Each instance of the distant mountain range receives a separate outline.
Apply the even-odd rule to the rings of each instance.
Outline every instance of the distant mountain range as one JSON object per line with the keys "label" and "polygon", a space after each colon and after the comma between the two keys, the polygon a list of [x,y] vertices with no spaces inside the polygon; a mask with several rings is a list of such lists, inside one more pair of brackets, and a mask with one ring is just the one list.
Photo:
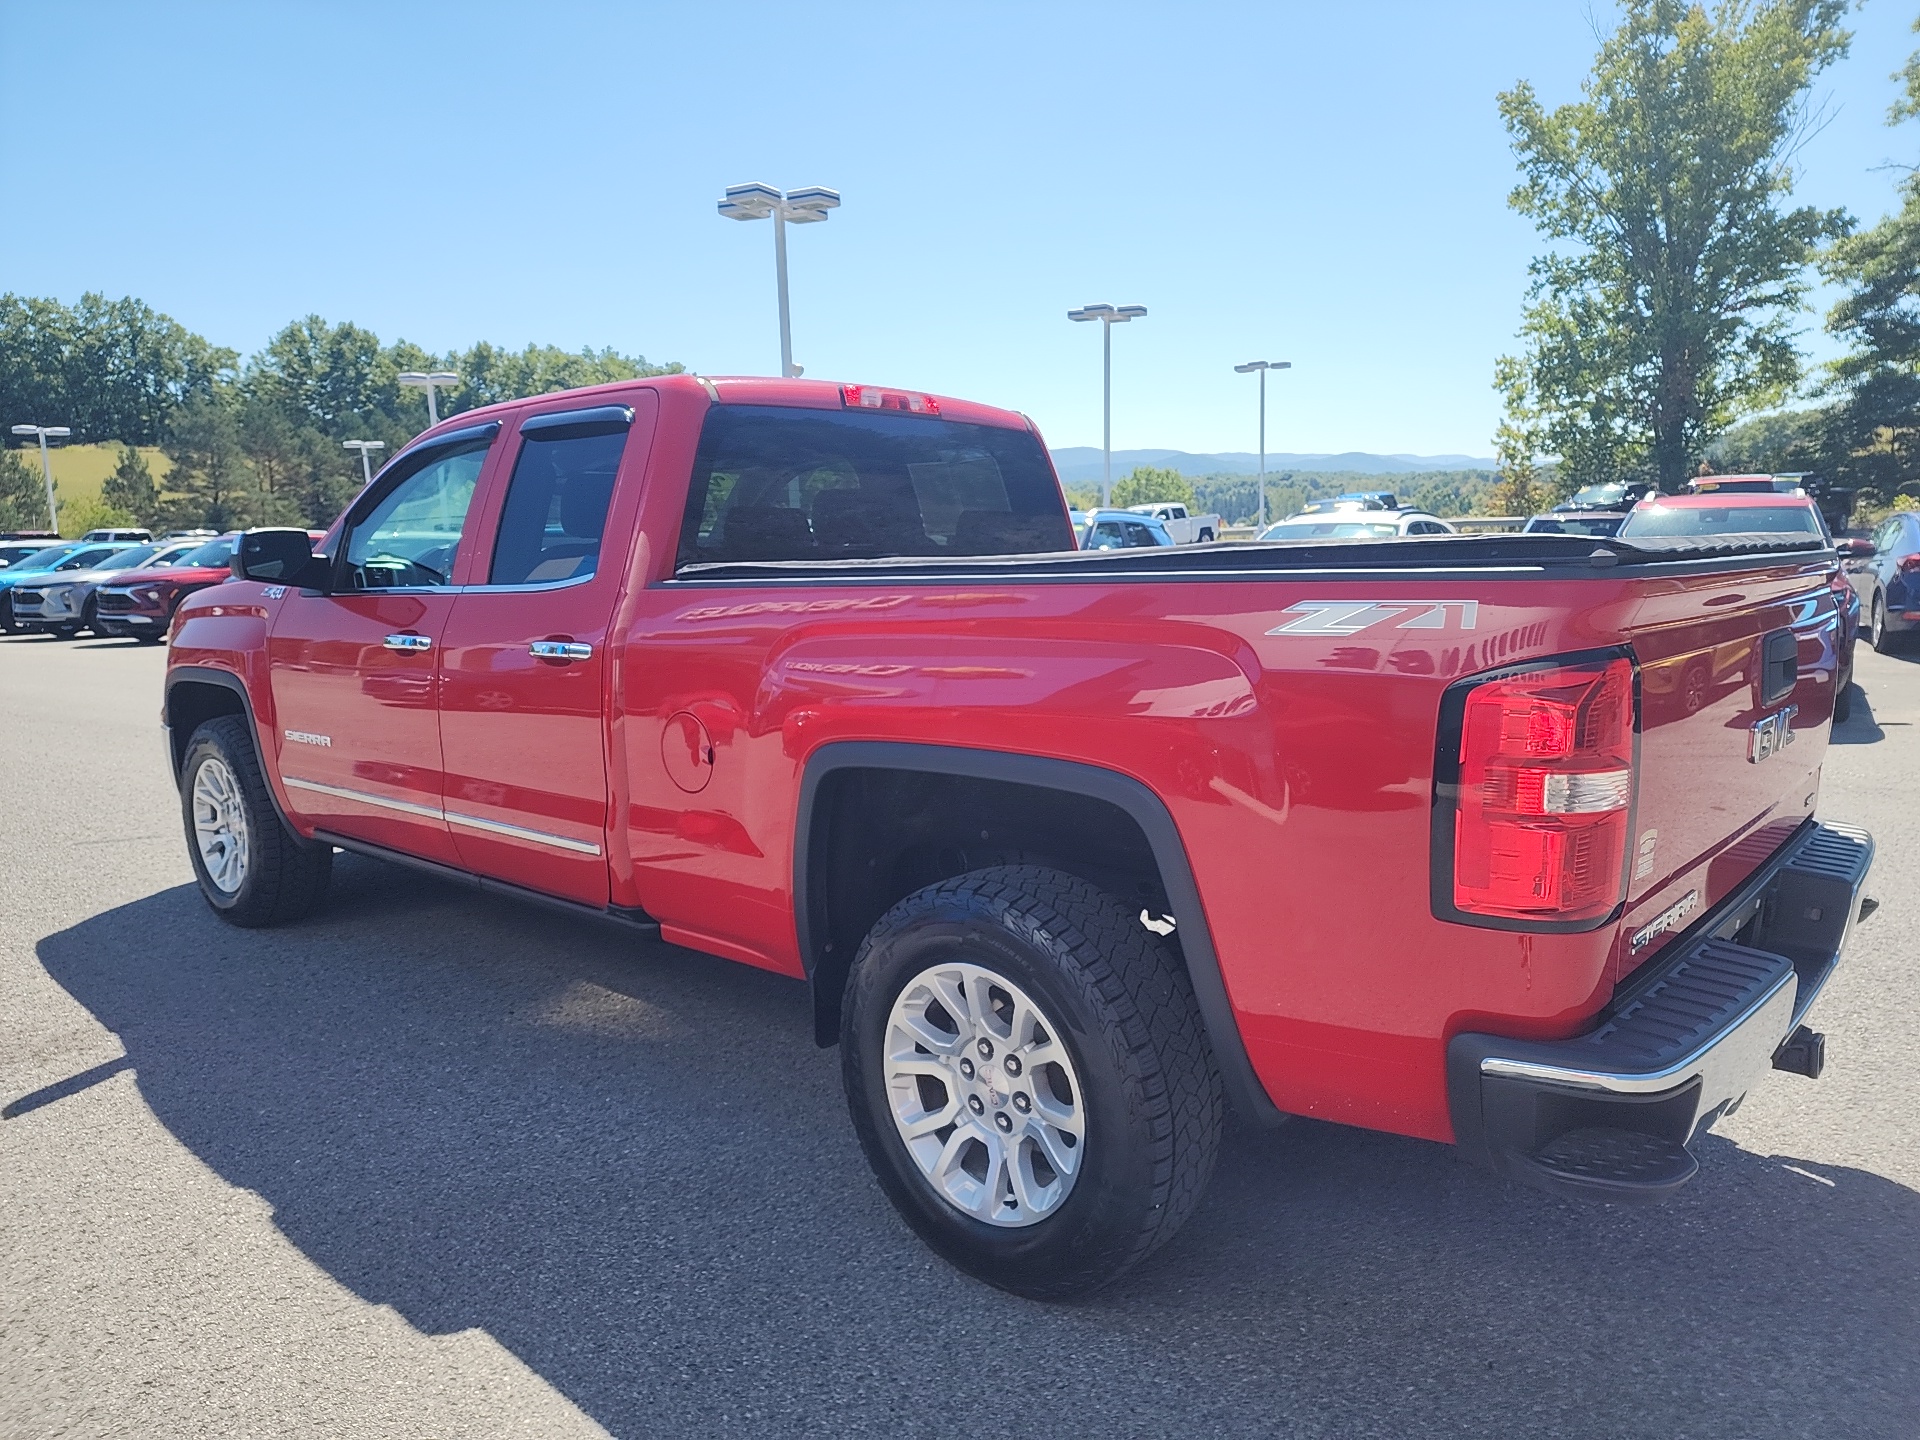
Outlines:
{"label": "distant mountain range", "polygon": [[[1266,471],[1345,472],[1376,475],[1459,470],[1493,470],[1497,464],[1493,458],[1448,454],[1438,455],[1376,454],[1364,452],[1345,452],[1337,454],[1268,453]],[[1189,477],[1225,474],[1257,474],[1260,457],[1250,452],[1203,454],[1158,449],[1130,449],[1113,452],[1113,473],[1116,480],[1138,465],[1174,468]],[[1063,483],[1099,482],[1102,475],[1102,451],[1095,447],[1077,446],[1055,449],[1051,453]]]}

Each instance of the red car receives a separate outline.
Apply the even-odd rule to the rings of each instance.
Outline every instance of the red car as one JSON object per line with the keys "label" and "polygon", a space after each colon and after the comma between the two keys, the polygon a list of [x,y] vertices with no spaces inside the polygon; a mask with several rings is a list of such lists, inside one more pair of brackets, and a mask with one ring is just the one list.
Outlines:
{"label": "red car", "polygon": [[[201,546],[168,567],[127,572],[97,590],[95,631],[100,635],[137,638],[148,644],[164,641],[175,610],[187,595],[230,579],[232,551],[237,532],[230,532]],[[324,531],[307,532],[315,543],[324,537]]]}
{"label": "red car", "polygon": [[[1834,692],[1838,624],[1830,546],[1818,535],[1624,541],[1549,533],[1078,551],[1048,453],[1024,416],[978,404],[874,386],[672,375],[507,403],[448,419],[392,459],[314,552],[301,530],[244,534],[231,583],[187,597],[175,619],[164,704],[189,856],[206,902],[232,924],[290,923],[320,904],[340,848],[806,980],[821,1043],[839,1043],[851,1119],[879,1184],[922,1238],[966,1271],[1029,1296],[1072,1295],[1111,1280],[1167,1239],[1200,1202],[1228,1104],[1257,1124],[1298,1114],[1457,1144],[1473,1159],[1548,1190],[1614,1201],[1663,1198],[1698,1172],[1689,1146],[1772,1068],[1817,1075],[1824,1042],[1801,1022],[1842,955],[1873,851],[1867,836],[1814,819]],[[1742,652],[1697,707],[1655,705],[1702,655]]]}

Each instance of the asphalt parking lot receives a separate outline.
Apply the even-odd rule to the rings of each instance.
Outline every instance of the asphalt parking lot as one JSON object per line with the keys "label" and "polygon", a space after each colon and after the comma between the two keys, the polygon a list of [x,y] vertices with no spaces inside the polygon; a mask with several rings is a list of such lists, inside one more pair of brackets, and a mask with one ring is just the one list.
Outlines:
{"label": "asphalt parking lot", "polygon": [[1813,1018],[1830,1038],[1824,1079],[1771,1075],[1703,1149],[1704,1174],[1671,1205],[1643,1210],[1563,1203],[1483,1176],[1437,1145],[1301,1122],[1275,1133],[1232,1132],[1208,1200],[1179,1239],[1120,1285],[1081,1305],[1047,1307],[1007,1297],[947,1270],[898,1223],[862,1163],[844,1113],[835,1053],[814,1049],[801,985],[341,856],[328,909],[289,931],[242,933],[216,922],[194,892],[155,720],[164,652],[115,641],[0,640],[0,896],[0,1436],[906,1435],[1699,1436],[1915,1436],[1920,1430],[1920,994],[1913,957],[1920,914],[1920,662],[1859,653],[1856,711],[1829,754],[1822,813],[1874,831],[1880,901]]}

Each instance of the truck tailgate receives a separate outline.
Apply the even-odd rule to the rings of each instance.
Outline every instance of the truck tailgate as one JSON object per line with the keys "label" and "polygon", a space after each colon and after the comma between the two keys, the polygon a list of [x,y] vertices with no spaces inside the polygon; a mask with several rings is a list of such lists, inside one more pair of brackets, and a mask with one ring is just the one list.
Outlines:
{"label": "truck tailgate", "polygon": [[1613,954],[1616,981],[1653,956],[1697,917],[1734,890],[1813,813],[1835,691],[1839,617],[1824,562],[1796,555],[1772,565],[1666,579],[1653,586],[1630,622],[1630,642],[1639,666],[1640,716],[1638,800],[1632,829],[1629,901]]}

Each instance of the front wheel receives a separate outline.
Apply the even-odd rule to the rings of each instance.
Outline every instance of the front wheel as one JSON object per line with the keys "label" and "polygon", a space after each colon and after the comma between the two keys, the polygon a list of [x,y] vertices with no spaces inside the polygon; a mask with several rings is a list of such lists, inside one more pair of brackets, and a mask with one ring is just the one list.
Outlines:
{"label": "front wheel", "polygon": [[190,739],[182,769],[180,790],[188,850],[203,897],[221,918],[240,927],[257,928],[302,918],[322,903],[331,877],[332,846],[305,840],[290,830],[273,807],[247,722],[239,716],[223,716],[203,724]]}
{"label": "front wheel", "polygon": [[1214,1163],[1224,1109],[1220,1081],[1186,973],[1170,950],[1120,902],[1081,879],[1043,867],[1016,865],[980,869],[917,891],[884,915],[861,946],[842,1006],[843,1073],[852,1119],[871,1167],[895,1206],[921,1238],[957,1267],[1003,1289],[1042,1300],[1087,1293],[1115,1279],[1171,1237],[1195,1208]]}

